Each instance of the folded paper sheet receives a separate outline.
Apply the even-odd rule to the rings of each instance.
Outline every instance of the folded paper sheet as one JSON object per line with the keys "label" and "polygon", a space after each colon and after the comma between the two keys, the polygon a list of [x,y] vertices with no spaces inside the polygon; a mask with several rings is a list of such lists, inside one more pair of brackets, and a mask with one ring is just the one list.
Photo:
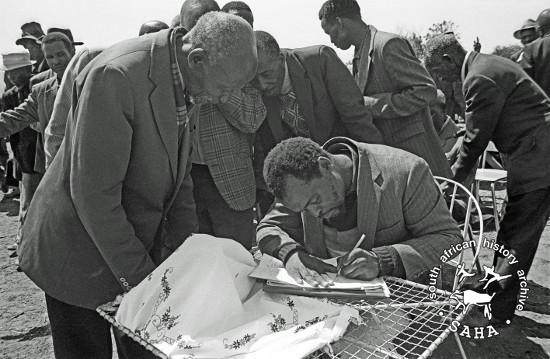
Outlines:
{"label": "folded paper sheet", "polygon": [[255,281],[247,275],[256,267],[252,257],[238,242],[199,234],[191,237],[171,256],[150,275],[124,297],[116,316],[116,321],[153,345],[169,357],[174,359],[207,358],[300,358],[340,338],[353,318],[360,322],[359,315],[355,309],[312,298],[254,292]]}

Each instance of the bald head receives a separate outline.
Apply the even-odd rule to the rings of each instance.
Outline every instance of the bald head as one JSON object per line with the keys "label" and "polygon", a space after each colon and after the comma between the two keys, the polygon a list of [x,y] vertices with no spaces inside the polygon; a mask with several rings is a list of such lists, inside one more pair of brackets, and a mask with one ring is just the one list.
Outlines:
{"label": "bald head", "polygon": [[145,22],[145,23],[141,25],[139,32],[139,36],[150,33],[154,33],[164,29],[168,29],[168,25],[165,23],[161,21],[156,20],[152,20],[152,21]]}
{"label": "bald head", "polygon": [[190,30],[194,27],[200,17],[209,12],[214,11],[219,11],[220,7],[215,0],[186,0],[183,4],[180,13],[180,26],[184,27],[185,29]]}

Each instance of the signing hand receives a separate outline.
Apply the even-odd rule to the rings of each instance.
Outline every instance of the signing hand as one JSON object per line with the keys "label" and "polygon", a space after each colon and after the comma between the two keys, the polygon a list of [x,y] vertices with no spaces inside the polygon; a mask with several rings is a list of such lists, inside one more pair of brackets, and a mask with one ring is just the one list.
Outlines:
{"label": "signing hand", "polygon": [[313,286],[327,287],[333,284],[333,281],[328,273],[335,273],[336,269],[335,267],[322,261],[322,260],[307,253],[302,251],[299,251],[291,255],[291,256],[287,261],[285,267],[292,278],[301,284],[305,281],[307,283]]}
{"label": "signing hand", "polygon": [[380,273],[379,257],[373,252],[365,250],[360,248],[356,248],[346,255],[342,257],[338,258],[338,262],[343,261],[343,265],[340,274],[346,277],[364,280],[370,280],[378,277]]}

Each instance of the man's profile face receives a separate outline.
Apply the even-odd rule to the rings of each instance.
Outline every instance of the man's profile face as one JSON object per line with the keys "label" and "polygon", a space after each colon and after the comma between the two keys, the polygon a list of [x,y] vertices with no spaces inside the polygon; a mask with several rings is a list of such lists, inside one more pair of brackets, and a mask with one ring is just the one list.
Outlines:
{"label": "man's profile face", "polygon": [[51,69],[55,72],[59,79],[61,78],[64,72],[74,53],[74,51],[68,49],[63,41],[55,41],[50,43],[45,43],[42,47],[46,61]]}
{"label": "man's profile face", "polygon": [[30,39],[25,39],[21,44],[30,54],[30,58],[34,61],[38,61],[42,60],[44,56],[42,51],[41,46],[34,41]]}
{"label": "man's profile face", "polygon": [[284,57],[280,54],[277,56],[271,56],[264,54],[260,54],[259,57],[257,73],[252,83],[255,88],[265,95],[272,96],[279,95],[281,92],[282,85],[284,78]]}
{"label": "man's profile face", "polygon": [[537,39],[537,33],[535,29],[527,29],[529,30],[524,30],[520,32],[519,37],[520,35],[520,40],[523,45],[526,45]]}
{"label": "man's profile face", "polygon": [[285,206],[295,212],[307,211],[312,215],[319,218],[328,219],[336,216],[343,210],[345,203],[345,185],[341,177],[337,175],[334,171],[328,168],[321,168],[321,176],[314,178],[307,182],[290,175],[286,177],[284,186],[285,190],[285,195],[280,200]]}
{"label": "man's profile face", "polygon": [[326,34],[329,35],[332,44],[333,44],[340,49],[345,50],[349,49],[351,45],[352,45],[347,32],[340,22],[336,21],[328,21],[325,17],[321,21],[321,26]]}

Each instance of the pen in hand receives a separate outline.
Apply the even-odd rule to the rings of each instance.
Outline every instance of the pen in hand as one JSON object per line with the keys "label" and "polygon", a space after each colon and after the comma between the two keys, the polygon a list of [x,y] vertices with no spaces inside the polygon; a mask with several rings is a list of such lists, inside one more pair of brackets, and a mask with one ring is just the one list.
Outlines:
{"label": "pen in hand", "polygon": [[359,240],[355,245],[349,252],[344,255],[340,261],[337,266],[337,275],[339,275],[342,268],[343,268],[344,262],[344,258],[348,256],[354,250],[358,248],[362,244],[366,237],[365,234],[362,234]]}

